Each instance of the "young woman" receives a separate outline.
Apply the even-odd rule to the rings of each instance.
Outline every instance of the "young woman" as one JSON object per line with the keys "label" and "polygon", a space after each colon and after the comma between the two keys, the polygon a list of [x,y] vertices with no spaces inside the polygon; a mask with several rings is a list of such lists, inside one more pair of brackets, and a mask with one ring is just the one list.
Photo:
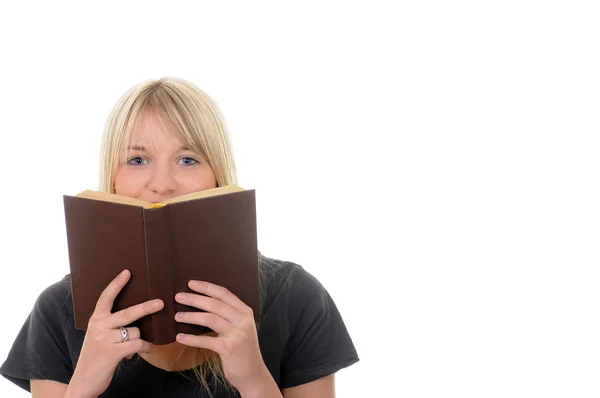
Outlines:
{"label": "young woman", "polygon": [[[252,310],[228,290],[205,281],[190,281],[189,288],[196,293],[177,294],[174,298],[177,302],[206,311],[176,314],[176,321],[207,326],[216,332],[209,335],[178,335],[176,343],[160,346],[144,341],[137,328],[125,326],[144,316],[161,310],[164,304],[159,300],[148,301],[111,314],[113,301],[132,275],[126,269],[110,283],[99,298],[86,333],[75,329],[69,275],[41,293],[0,371],[3,376],[32,393],[33,398],[78,397],[259,397],[314,398],[334,397],[334,372],[358,361],[357,353],[334,302],[320,283],[299,265],[260,256],[259,271],[261,278],[261,323],[257,326],[254,322]],[[138,84],[126,93],[116,105],[107,122],[102,151],[101,190],[153,202],[158,202],[188,193],[236,183],[235,167],[227,132],[217,107],[207,95],[189,82],[172,77]]]}

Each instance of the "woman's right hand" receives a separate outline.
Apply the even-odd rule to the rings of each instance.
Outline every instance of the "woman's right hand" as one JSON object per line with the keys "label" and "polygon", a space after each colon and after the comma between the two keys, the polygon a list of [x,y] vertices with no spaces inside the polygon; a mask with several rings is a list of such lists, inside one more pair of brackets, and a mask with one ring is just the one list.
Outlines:
{"label": "woman's right hand", "polygon": [[114,301],[119,293],[129,280],[131,275],[128,270],[124,270],[107,286],[98,299],[95,310],[90,319],[80,355],[72,378],[67,389],[66,396],[89,397],[99,397],[108,387],[118,364],[123,358],[130,357],[136,353],[149,353],[151,349],[151,344],[141,339],[139,329],[134,327],[127,328],[128,334],[128,341],[123,342],[120,327],[127,325],[145,316],[156,312],[162,309],[165,304],[160,300],[151,300],[122,310],[115,313],[111,313]]}

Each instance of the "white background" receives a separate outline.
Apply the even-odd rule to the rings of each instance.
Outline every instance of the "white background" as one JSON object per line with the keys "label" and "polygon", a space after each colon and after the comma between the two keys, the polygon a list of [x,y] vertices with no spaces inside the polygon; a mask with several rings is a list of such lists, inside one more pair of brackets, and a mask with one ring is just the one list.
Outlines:
{"label": "white background", "polygon": [[[102,2],[95,6],[61,2],[3,3],[0,7],[0,198],[3,211],[0,223],[0,362],[4,359],[40,291],[69,272],[61,195],[96,188],[100,138],[107,115],[120,94],[139,81],[169,75],[186,78],[208,92],[220,105],[230,128],[242,187],[257,189],[260,249],[266,255],[298,262],[320,279],[336,300],[362,360],[337,374],[339,397],[597,397],[600,393],[599,240],[600,236],[598,135],[600,95],[599,14],[592,1],[515,1],[440,1],[336,3],[328,2],[188,2]],[[27,396],[6,380],[0,379],[0,397]]]}

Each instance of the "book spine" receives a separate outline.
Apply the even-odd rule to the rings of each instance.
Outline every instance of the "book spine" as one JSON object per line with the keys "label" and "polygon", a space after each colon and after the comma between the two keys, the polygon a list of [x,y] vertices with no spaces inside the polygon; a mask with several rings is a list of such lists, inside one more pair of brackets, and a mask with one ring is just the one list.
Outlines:
{"label": "book spine", "polygon": [[162,299],[165,305],[162,310],[152,315],[152,343],[160,345],[174,343],[176,333],[174,317],[174,304],[175,306],[173,287],[173,249],[171,233],[170,212],[170,206],[165,206],[160,208],[144,209],[144,221],[148,295],[150,299]]}

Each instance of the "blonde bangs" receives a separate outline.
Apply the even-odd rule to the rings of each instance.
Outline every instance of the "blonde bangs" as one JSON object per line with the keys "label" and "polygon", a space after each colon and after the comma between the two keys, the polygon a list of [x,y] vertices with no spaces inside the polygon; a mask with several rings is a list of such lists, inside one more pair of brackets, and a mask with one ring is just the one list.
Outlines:
{"label": "blonde bangs", "polygon": [[206,152],[207,144],[205,134],[197,134],[203,131],[199,125],[194,119],[197,112],[190,111],[189,107],[172,92],[166,86],[163,90],[156,90],[151,93],[144,108],[144,112],[149,111],[154,111],[165,128],[173,134],[181,142],[194,151],[200,153],[205,159],[209,156]]}

